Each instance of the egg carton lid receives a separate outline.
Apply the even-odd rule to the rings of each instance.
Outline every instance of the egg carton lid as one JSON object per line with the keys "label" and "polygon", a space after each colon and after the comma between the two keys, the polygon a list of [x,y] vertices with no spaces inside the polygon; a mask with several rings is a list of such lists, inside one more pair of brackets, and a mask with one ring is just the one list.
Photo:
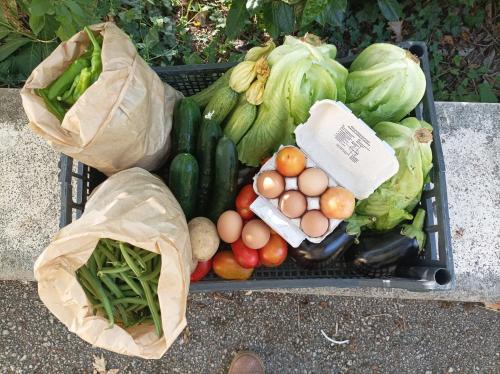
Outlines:
{"label": "egg carton lid", "polygon": [[367,198],[378,187],[397,172],[399,165],[393,149],[386,143],[377,137],[374,131],[360,119],[353,114],[343,103],[331,100],[323,100],[315,103],[310,109],[310,117],[304,124],[298,125],[295,130],[296,142],[301,149],[339,185],[353,192],[357,199]]}

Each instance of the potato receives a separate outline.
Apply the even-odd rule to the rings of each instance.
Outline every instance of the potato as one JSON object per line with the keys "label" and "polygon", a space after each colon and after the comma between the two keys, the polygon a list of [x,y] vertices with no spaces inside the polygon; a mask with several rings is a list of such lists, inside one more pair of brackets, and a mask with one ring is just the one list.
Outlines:
{"label": "potato", "polygon": [[193,258],[200,262],[210,260],[217,251],[220,241],[215,224],[212,221],[205,217],[195,217],[188,224],[188,226],[193,255]]}

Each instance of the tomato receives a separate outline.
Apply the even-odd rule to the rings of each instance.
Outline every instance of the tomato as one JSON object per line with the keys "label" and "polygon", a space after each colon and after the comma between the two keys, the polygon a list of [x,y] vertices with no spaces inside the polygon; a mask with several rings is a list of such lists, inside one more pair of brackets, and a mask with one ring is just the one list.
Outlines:
{"label": "tomato", "polygon": [[254,269],[248,269],[244,268],[238,264],[232,251],[225,250],[219,252],[214,256],[213,261],[213,269],[216,274],[220,277],[224,279],[233,280],[245,280],[251,277]]}
{"label": "tomato", "polygon": [[206,276],[210,271],[212,267],[212,259],[202,262],[198,262],[198,264],[194,271],[191,273],[191,277],[190,278],[191,282],[196,282],[200,280]]}
{"label": "tomato", "polygon": [[286,241],[278,235],[271,235],[271,237],[267,244],[262,248],[259,251],[260,260],[263,266],[272,267],[276,267],[282,264],[285,260],[287,256],[288,250],[288,245]]}
{"label": "tomato", "polygon": [[276,167],[278,172],[282,175],[286,177],[293,177],[297,176],[305,169],[306,163],[306,159],[304,153],[297,148],[288,146],[281,149],[278,153],[276,157]]}
{"label": "tomato", "polygon": [[320,197],[320,208],[323,214],[328,218],[338,219],[341,220],[349,218],[353,214],[355,207],[355,198],[352,192],[342,187],[331,187],[326,190]]}
{"label": "tomato", "polygon": [[250,206],[257,197],[257,195],[253,189],[252,184],[248,184],[243,187],[240,191],[236,199],[236,205],[237,211],[243,219],[247,220],[254,217],[254,213],[250,210]]}
{"label": "tomato", "polygon": [[259,261],[259,254],[256,249],[252,249],[246,246],[243,242],[241,238],[235,242],[231,244],[232,251],[236,260],[238,264],[245,268],[250,269],[254,268],[258,265]]}

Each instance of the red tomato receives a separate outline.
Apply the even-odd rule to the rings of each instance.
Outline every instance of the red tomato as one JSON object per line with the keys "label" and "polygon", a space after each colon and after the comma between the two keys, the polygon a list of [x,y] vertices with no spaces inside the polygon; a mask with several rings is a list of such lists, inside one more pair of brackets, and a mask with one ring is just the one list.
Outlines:
{"label": "red tomato", "polygon": [[260,254],[259,252],[259,257],[257,265],[256,264],[255,268],[258,268],[262,266],[262,264],[260,258]]}
{"label": "red tomato", "polygon": [[255,193],[251,184],[247,184],[240,191],[236,199],[236,205],[237,211],[243,219],[248,220],[254,217],[254,213],[250,210],[250,206],[257,197],[257,194]]}
{"label": "red tomato", "polygon": [[247,247],[243,242],[241,238],[235,242],[231,244],[232,251],[236,260],[238,264],[245,268],[250,269],[255,268],[259,262],[259,255],[258,250]]}
{"label": "red tomato", "polygon": [[234,254],[228,250],[223,250],[225,251],[220,251],[214,256],[213,261],[213,269],[216,274],[220,277],[224,279],[233,280],[245,280],[251,277],[254,269],[247,269],[240,266],[236,260]]}
{"label": "red tomato", "polygon": [[198,264],[194,271],[191,274],[190,278],[191,282],[196,282],[200,280],[206,276],[208,274],[212,267],[212,259],[202,262],[198,262]]}
{"label": "red tomato", "polygon": [[276,267],[282,264],[287,257],[288,249],[288,245],[286,241],[278,235],[271,235],[270,239],[264,247],[259,250],[260,260],[263,266],[272,267]]}

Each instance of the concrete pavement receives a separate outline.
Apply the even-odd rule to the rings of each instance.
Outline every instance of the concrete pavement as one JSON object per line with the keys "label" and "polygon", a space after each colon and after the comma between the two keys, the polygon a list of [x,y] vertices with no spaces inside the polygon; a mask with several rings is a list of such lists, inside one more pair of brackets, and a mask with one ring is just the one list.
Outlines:
{"label": "concrete pavement", "polygon": [[[241,350],[253,350],[263,359],[267,373],[313,373],[400,374],[404,373],[429,374],[464,373],[496,374],[500,368],[500,314],[486,309],[477,304],[428,301],[320,296],[287,295],[261,292],[245,292],[194,294],[189,296],[187,316],[188,326],[161,360],[143,360],[119,355],[93,347],[69,332],[44,306],[38,298],[35,284],[31,282],[5,282],[0,282],[0,373],[92,373],[95,356],[105,358],[107,370],[117,369],[119,373],[181,373],[186,374],[225,373],[235,352]],[[350,341],[343,345],[333,345],[322,336],[321,329],[331,338]]]}
{"label": "concrete pavement", "polygon": [[[316,294],[439,299],[474,301],[496,301],[500,299],[500,237],[497,230],[500,225],[499,197],[500,193],[500,144],[498,119],[500,112],[500,104],[435,103],[442,132],[443,148],[447,170],[448,191],[453,248],[457,281],[455,290],[444,293],[412,293],[399,290],[345,289],[331,289],[281,290],[285,292],[295,292]],[[14,279],[33,280],[32,267],[35,260],[58,229],[59,201],[58,166],[59,155],[28,129],[18,90],[14,89],[0,89],[0,214],[0,279]]]}

